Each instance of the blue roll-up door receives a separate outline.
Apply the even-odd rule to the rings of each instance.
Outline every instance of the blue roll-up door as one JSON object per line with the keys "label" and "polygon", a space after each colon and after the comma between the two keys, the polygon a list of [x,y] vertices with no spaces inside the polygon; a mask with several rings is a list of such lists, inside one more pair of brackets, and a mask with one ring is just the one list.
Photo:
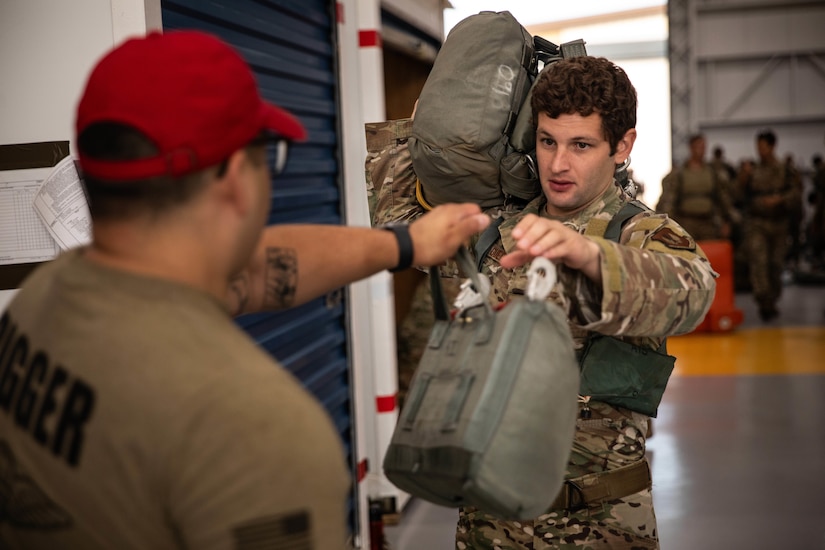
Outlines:
{"label": "blue roll-up door", "polygon": [[[197,29],[216,34],[235,47],[254,69],[263,98],[289,110],[299,118],[309,133],[308,141],[292,146],[286,171],[273,182],[270,223],[297,222],[338,224],[342,222],[340,158],[337,80],[336,20],[333,1],[325,0],[161,0],[164,29]],[[350,377],[347,349],[346,292],[339,292],[288,311],[244,316],[237,322],[283,365],[297,376],[328,410],[338,429],[351,466],[354,472]],[[355,525],[355,501],[351,498],[350,527]]]}

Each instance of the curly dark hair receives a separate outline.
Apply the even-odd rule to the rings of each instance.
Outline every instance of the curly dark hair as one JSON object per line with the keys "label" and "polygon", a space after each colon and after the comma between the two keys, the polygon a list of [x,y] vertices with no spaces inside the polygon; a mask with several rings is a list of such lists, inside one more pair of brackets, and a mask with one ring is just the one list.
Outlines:
{"label": "curly dark hair", "polygon": [[604,57],[581,56],[561,60],[551,64],[540,74],[532,92],[531,103],[533,115],[533,126],[537,126],[538,114],[543,112],[552,118],[557,118],[563,114],[576,114],[587,116],[597,112],[602,118],[602,127],[612,155],[615,151],[618,143],[628,130],[636,126],[637,95],[635,89],[624,70]]}

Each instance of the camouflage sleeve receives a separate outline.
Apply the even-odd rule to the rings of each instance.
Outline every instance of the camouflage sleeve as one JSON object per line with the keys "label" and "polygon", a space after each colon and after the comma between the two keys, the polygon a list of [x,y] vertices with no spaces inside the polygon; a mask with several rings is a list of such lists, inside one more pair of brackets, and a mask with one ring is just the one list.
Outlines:
{"label": "camouflage sleeve", "polygon": [[715,295],[715,274],[707,259],[692,237],[667,216],[648,212],[638,215],[627,223],[622,233],[621,244],[597,237],[591,237],[601,247],[602,257],[601,265],[602,285],[596,285],[580,273],[566,268],[560,268],[560,279],[567,290],[572,323],[583,329],[611,335],[629,336],[663,337],[690,332],[702,321]]}
{"label": "camouflage sleeve", "polygon": [[416,178],[407,144],[412,127],[412,119],[401,119],[377,123],[369,123],[365,125],[367,152],[365,167],[366,182],[373,225],[382,225],[390,222],[411,221],[423,214],[426,210],[417,202],[415,194]]}
{"label": "camouflage sleeve", "polygon": [[661,194],[656,206],[656,212],[663,213],[673,214],[676,205],[677,185],[678,178],[676,170],[673,170],[665,176],[662,181],[662,189]]}

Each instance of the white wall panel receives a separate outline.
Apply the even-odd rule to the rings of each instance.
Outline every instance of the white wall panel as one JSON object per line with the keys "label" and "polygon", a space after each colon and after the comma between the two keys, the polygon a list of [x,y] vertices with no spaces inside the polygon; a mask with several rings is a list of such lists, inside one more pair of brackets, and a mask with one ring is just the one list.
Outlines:
{"label": "white wall panel", "polygon": [[807,7],[785,10],[769,9],[762,11],[749,10],[742,13],[732,12],[719,13],[704,11],[699,12],[697,55],[701,58],[714,55],[747,57],[756,54],[764,54],[797,52],[804,49],[822,48],[822,29],[821,24],[825,15],[825,4],[821,7]]}
{"label": "white wall panel", "polygon": [[102,54],[128,36],[144,33],[146,29],[160,26],[158,17],[160,0],[75,0],[68,2],[53,0],[1,0],[0,5],[0,66],[3,75],[0,90],[0,144],[7,144],[67,140],[72,140],[75,108],[89,72]]}
{"label": "white wall panel", "polygon": [[801,168],[809,166],[812,155],[825,150],[825,6],[822,0],[774,0],[752,1],[730,0],[671,0],[671,36],[689,36],[689,46],[671,57],[671,70],[679,74],[691,74],[691,81],[674,100],[672,127],[674,158],[684,158],[687,150],[686,138],[689,133],[700,131],[708,135],[710,146],[722,144],[731,160],[755,156],[754,139],[759,130],[770,127],[779,137],[778,150],[779,154],[792,154]]}

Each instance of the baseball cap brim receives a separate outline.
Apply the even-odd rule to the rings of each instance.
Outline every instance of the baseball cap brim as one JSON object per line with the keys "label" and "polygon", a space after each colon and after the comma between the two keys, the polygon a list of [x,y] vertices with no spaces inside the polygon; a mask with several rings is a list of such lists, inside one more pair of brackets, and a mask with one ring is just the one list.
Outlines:
{"label": "baseball cap brim", "polygon": [[266,129],[282,137],[295,141],[302,141],[306,139],[307,135],[305,128],[294,116],[285,110],[263,101],[261,108],[262,112],[261,116]]}

